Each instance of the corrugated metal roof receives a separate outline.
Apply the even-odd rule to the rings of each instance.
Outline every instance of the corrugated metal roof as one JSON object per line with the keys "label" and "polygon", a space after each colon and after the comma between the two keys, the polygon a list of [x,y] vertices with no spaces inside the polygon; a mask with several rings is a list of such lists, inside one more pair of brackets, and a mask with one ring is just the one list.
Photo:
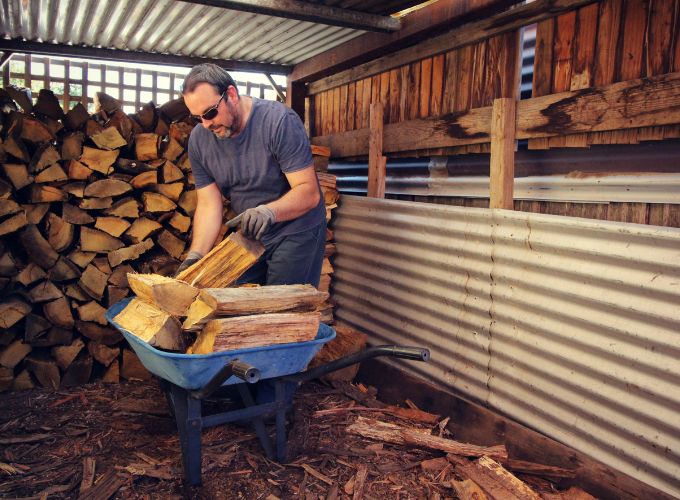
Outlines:
{"label": "corrugated metal roof", "polygon": [[[0,3],[0,27],[4,38],[145,52],[286,65],[293,65],[362,34],[364,31],[281,18],[171,0],[8,0]],[[343,1],[324,0],[315,3],[375,14],[389,15],[422,2],[411,0],[384,2],[379,0]]]}
{"label": "corrugated metal roof", "polygon": [[658,227],[499,210],[465,208],[344,196],[333,226],[337,247],[333,293],[337,317],[369,333],[372,343],[417,345],[432,348],[432,361],[426,365],[403,364],[403,368],[413,370],[489,406],[522,423],[669,494],[680,497],[680,306],[680,229]]}

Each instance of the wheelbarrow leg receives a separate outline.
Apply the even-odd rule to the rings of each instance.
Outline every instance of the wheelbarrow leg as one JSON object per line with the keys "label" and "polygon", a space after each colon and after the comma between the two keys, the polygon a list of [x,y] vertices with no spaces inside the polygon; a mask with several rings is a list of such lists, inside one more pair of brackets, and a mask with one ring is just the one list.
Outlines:
{"label": "wheelbarrow leg", "polygon": [[[253,426],[264,450],[268,458],[273,459],[274,455],[271,441],[266,431],[263,416],[258,416],[253,418]],[[250,391],[246,385],[247,384],[237,384],[237,388],[245,406],[248,407],[255,406],[255,402]]]}
{"label": "wheelbarrow leg", "polygon": [[278,462],[284,462],[286,459],[286,443],[287,441],[285,423],[285,416],[287,408],[286,394],[286,390],[288,383],[277,379],[275,382],[275,395],[276,401],[279,406],[276,412],[276,443],[277,455],[276,457]]}
{"label": "wheelbarrow leg", "polygon": [[171,398],[178,430],[185,476],[190,485],[197,485],[201,484],[201,432],[202,428],[201,407],[201,401],[191,397],[187,391],[171,383]]}

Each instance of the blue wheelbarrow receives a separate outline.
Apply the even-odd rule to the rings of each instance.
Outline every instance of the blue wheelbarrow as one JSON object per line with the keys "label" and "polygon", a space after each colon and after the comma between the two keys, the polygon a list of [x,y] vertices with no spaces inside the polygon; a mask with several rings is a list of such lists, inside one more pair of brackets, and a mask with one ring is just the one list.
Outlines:
{"label": "blue wheelbarrow", "polygon": [[[112,320],[133,298],[127,298],[108,309],[106,319],[122,333],[147,370],[159,378],[178,428],[185,478],[190,485],[201,484],[201,429],[231,422],[251,422],[265,452],[269,458],[284,461],[286,457],[286,439],[285,416],[292,404],[292,396],[300,382],[311,380],[367,359],[384,356],[420,361],[429,361],[430,352],[426,348],[398,346],[377,346],[305,371],[308,364],[325,343],[335,338],[335,330],[324,324],[320,324],[316,338],[310,341],[196,355],[181,354],[163,351],[152,347]],[[232,386],[242,400],[243,407],[216,414],[203,415],[203,402],[222,386]],[[275,431],[276,452],[266,431],[264,419],[275,415]]]}

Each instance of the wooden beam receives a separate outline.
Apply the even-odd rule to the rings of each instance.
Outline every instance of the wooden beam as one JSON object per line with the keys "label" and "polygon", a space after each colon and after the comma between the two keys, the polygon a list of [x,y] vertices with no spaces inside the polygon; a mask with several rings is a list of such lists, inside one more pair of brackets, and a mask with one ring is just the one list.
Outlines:
{"label": "wooden beam", "polygon": [[515,119],[516,101],[512,98],[502,98],[494,100],[492,108],[491,131],[490,178],[490,201],[489,208],[513,209],[514,162],[515,144]]}
{"label": "wooden beam", "polygon": [[385,194],[386,162],[386,158],[383,154],[383,104],[380,102],[370,104],[369,129],[369,149],[368,172],[368,182],[367,193],[368,197],[380,198],[384,198]]}
{"label": "wooden beam", "polygon": [[0,69],[2,69],[6,63],[10,60],[14,53],[14,52],[7,50],[6,50],[2,52],[2,56],[0,58]]}
{"label": "wooden beam", "polygon": [[[516,139],[528,139],[586,132],[617,130],[644,127],[680,124],[680,72],[622,82],[605,86],[560,93],[519,101],[516,111]],[[491,142],[492,107],[473,108],[466,112],[389,124],[384,127],[383,153],[465,145]],[[365,128],[348,132],[312,138],[312,144],[330,147],[334,158],[368,155],[369,129]]]}
{"label": "wooden beam", "polygon": [[523,27],[597,1],[595,0],[536,0],[536,1],[496,15],[491,17],[471,22],[444,34],[429,39],[417,45],[391,53],[386,57],[365,63],[335,74],[325,79],[309,84],[309,94],[313,95],[350,82],[366,78],[382,72],[468,45],[477,43],[497,35]]}
{"label": "wooden beam", "polygon": [[523,0],[479,0],[474,3],[480,7],[468,10],[467,3],[456,0],[440,0],[408,14],[401,19],[403,28],[392,34],[376,33],[367,33],[304,61],[295,66],[290,76],[294,82],[300,81],[310,82],[382,56],[454,28],[472,20],[491,16]]}
{"label": "wooden beam", "polygon": [[344,27],[359,30],[385,32],[391,32],[399,30],[401,26],[400,20],[389,16],[381,16],[343,8],[334,7],[296,0],[181,0],[187,3],[212,6],[232,10],[305,21],[321,24]]}
{"label": "wooden beam", "polygon": [[237,61],[168,54],[152,53],[71,45],[0,39],[0,51],[12,51],[18,53],[25,53],[97,59],[102,60],[159,64],[174,66],[189,67],[204,63],[214,63],[227,70],[236,71],[246,71],[286,75],[292,70],[291,66],[262,63]]}
{"label": "wooden beam", "polygon": [[296,112],[303,122],[305,122],[305,109],[306,85],[301,82],[295,82],[290,79],[287,79],[287,88],[285,102],[287,106],[288,106]]}
{"label": "wooden beam", "polygon": [[282,90],[276,83],[272,77],[269,73],[265,73],[266,78],[267,78],[281,101],[282,102],[286,102],[286,97]]}

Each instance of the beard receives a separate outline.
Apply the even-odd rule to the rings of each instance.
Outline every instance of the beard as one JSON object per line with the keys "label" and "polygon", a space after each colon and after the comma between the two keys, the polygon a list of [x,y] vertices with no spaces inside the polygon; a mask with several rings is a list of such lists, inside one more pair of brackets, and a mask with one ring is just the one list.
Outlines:
{"label": "beard", "polygon": [[210,129],[216,137],[223,139],[229,138],[240,132],[240,126],[241,118],[238,106],[227,103],[227,109],[232,118],[231,124],[227,126],[223,124],[216,124],[210,127]]}

